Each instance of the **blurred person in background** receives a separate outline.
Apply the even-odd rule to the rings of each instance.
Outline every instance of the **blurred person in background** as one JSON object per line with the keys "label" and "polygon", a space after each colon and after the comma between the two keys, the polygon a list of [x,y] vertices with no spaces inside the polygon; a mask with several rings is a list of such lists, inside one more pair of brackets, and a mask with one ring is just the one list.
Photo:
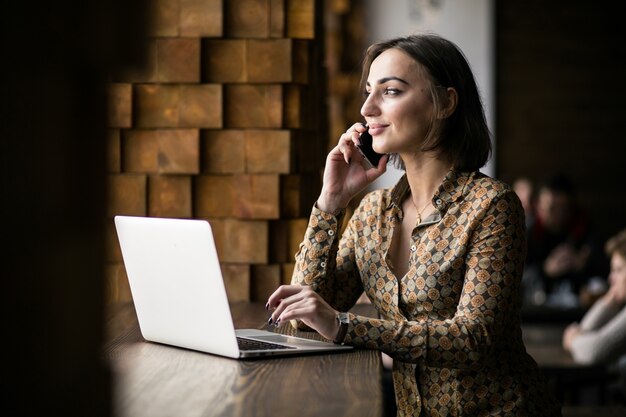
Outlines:
{"label": "blurred person in background", "polygon": [[615,361],[626,353],[626,228],[618,234],[607,241],[605,248],[606,252],[610,259],[609,290],[593,304],[580,323],[572,323],[565,329],[563,337],[563,347],[571,353],[576,362],[587,364],[607,363]]}
{"label": "blurred person in background", "polygon": [[555,174],[544,180],[538,190],[533,221],[527,231],[528,252],[524,271],[525,301],[534,304],[548,303],[567,307],[579,306],[579,296],[581,289],[589,278],[602,274],[601,251],[596,242],[589,218],[577,204],[573,183],[567,175]]}
{"label": "blurred person in background", "polygon": [[515,192],[518,196],[522,204],[525,214],[525,220],[526,228],[529,229],[532,225],[534,221],[535,212],[534,203],[534,197],[533,195],[534,189],[532,181],[526,177],[519,177],[513,182],[512,187]]}

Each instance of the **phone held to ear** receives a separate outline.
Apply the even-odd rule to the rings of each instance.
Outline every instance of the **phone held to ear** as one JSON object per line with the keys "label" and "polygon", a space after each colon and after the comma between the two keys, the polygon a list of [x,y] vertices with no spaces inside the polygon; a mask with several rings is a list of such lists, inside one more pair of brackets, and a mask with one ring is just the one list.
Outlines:
{"label": "phone held to ear", "polygon": [[[372,146],[373,144],[373,139],[368,130],[367,130],[361,134],[359,139],[360,143],[357,148],[371,167],[376,168],[381,158],[385,154],[381,154],[374,151]],[[367,124],[365,127],[368,128]]]}

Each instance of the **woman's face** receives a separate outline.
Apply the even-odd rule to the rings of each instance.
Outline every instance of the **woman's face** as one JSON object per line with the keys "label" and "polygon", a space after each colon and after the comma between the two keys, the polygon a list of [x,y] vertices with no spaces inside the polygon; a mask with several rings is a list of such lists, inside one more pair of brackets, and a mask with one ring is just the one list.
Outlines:
{"label": "woman's face", "polygon": [[624,289],[626,289],[626,259],[619,254],[615,252],[611,257],[611,268],[609,276],[609,281],[611,286],[615,286],[619,285]]}
{"label": "woman's face", "polygon": [[434,108],[430,94],[430,81],[424,77],[419,69],[419,64],[408,55],[399,49],[388,49],[379,55],[371,64],[366,87],[367,97],[361,109],[361,113],[369,126],[369,131],[373,138],[373,149],[380,153],[397,153],[401,155],[414,154],[428,131],[432,118]]}
{"label": "woman's face", "polygon": [[540,190],[537,200],[537,214],[548,230],[558,232],[566,229],[571,218],[572,208],[572,201],[570,196],[563,192],[550,190],[546,188]]}

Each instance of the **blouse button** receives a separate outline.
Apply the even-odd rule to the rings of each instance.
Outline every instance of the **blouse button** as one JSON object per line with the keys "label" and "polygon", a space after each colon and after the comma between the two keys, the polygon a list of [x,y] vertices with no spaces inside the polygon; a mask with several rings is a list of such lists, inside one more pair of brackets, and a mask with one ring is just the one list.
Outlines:
{"label": "blouse button", "polygon": [[333,236],[334,235],[334,231],[331,229],[329,230],[327,231],[329,232],[327,232],[329,236]]}
{"label": "blouse button", "polygon": [[437,206],[440,206],[442,204],[442,200],[438,198],[435,202]]}
{"label": "blouse button", "polygon": [[324,268],[326,267],[326,262],[322,261],[320,264],[321,267]]}
{"label": "blouse button", "polygon": [[411,249],[412,252],[415,252],[416,250],[416,245],[412,245],[410,249]]}

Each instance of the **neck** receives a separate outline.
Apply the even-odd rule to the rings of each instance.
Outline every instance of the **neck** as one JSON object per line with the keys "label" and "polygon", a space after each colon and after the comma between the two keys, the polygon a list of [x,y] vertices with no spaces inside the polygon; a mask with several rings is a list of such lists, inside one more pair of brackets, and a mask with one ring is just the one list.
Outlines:
{"label": "neck", "polygon": [[432,154],[424,153],[404,161],[407,177],[411,192],[411,197],[415,205],[420,208],[431,200],[436,191],[451,168],[451,162],[439,159]]}

